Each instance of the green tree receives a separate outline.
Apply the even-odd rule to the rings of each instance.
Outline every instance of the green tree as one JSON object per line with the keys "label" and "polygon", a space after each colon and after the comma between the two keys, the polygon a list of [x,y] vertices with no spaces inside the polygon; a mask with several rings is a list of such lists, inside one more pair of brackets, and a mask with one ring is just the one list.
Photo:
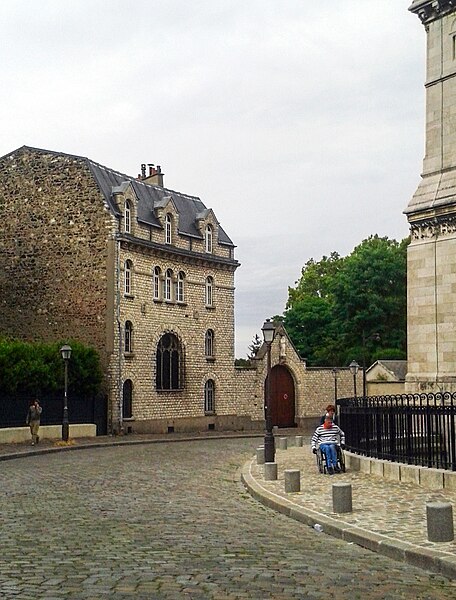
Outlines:
{"label": "green tree", "polygon": [[[373,358],[382,358],[382,347],[385,352],[384,358],[404,358],[406,349],[406,251],[408,239],[398,242],[385,237],[371,236],[356,247],[350,255],[342,258],[335,252],[317,262],[312,259],[303,267],[301,277],[295,288],[289,288],[289,295],[283,321],[292,340],[302,357],[307,358],[310,365],[328,366],[337,364],[346,365],[354,358],[360,363],[364,358],[369,365]],[[375,339],[374,333],[379,334],[379,339]]]}

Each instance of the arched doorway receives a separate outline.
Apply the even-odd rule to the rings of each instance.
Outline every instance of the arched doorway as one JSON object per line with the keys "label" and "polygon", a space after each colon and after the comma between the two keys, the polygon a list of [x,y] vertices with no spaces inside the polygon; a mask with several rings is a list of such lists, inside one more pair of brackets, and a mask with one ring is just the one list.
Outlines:
{"label": "arched doorway", "polygon": [[291,374],[285,366],[281,365],[275,365],[271,371],[271,413],[273,426],[277,426],[281,428],[295,426],[295,393],[294,382]]}

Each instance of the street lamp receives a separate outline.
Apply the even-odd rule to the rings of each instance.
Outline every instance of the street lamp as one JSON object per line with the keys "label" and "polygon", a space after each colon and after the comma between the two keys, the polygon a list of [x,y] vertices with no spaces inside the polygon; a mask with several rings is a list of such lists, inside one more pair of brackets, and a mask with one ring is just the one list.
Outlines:
{"label": "street lamp", "polygon": [[64,405],[63,410],[62,433],[62,440],[67,442],[69,437],[69,431],[68,408],[67,399],[68,377],[68,363],[70,359],[72,350],[69,345],[65,345],[61,347],[60,351],[65,367],[64,390]]}
{"label": "street lamp", "polygon": [[337,378],[338,370],[337,368],[333,368],[332,370],[334,378],[334,406],[336,406],[337,402],[338,392],[337,388],[337,384],[338,376]]}
{"label": "street lamp", "polygon": [[271,393],[270,389],[271,371],[271,345],[274,339],[275,331],[274,323],[267,319],[262,328],[263,337],[267,347],[267,375],[266,382],[265,405],[265,414],[266,426],[264,442],[265,462],[275,462],[275,445],[273,431],[271,408]]}
{"label": "street lamp", "polygon": [[376,341],[380,341],[380,333],[373,333],[366,337],[363,329],[362,334],[362,354],[363,362],[362,366],[363,372],[363,397],[366,397],[367,393],[366,392],[366,341],[371,340]]}
{"label": "street lamp", "polygon": [[353,376],[354,392],[354,398],[358,397],[357,396],[356,382],[356,378],[359,368],[359,364],[354,360],[352,360],[349,366],[350,371]]}

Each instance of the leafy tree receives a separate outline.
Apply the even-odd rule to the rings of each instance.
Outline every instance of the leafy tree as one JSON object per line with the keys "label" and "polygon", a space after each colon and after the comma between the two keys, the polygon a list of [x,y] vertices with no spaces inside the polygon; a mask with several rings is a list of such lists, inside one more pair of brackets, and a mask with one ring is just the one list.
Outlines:
{"label": "leafy tree", "polygon": [[302,356],[308,359],[310,365],[330,366],[336,364],[348,364],[354,357],[360,362],[365,360],[367,366],[374,358],[403,358],[406,350],[406,251],[408,239],[398,242],[385,237],[371,236],[356,247],[350,255],[342,258],[335,252],[317,262],[312,259],[303,267],[301,277],[295,288],[289,288],[289,295],[284,316],[284,324],[294,344]]}

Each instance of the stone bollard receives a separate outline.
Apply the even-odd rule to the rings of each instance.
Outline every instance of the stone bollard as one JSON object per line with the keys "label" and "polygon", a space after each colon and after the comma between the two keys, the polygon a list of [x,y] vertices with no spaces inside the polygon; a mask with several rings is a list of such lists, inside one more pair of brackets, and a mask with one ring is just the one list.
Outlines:
{"label": "stone bollard", "polygon": [[278,448],[284,450],[286,450],[288,446],[287,439],[286,437],[282,437],[278,438]]}
{"label": "stone bollard", "polygon": [[284,470],[285,484],[285,492],[289,493],[296,492],[300,491],[300,470]]}
{"label": "stone bollard", "polygon": [[266,481],[270,481],[277,480],[277,463],[275,462],[266,462],[264,465],[264,478]]}
{"label": "stone bollard", "polygon": [[303,445],[303,436],[295,436],[295,443],[296,447],[302,447]]}
{"label": "stone bollard", "polygon": [[264,450],[264,446],[261,446],[256,449],[256,454],[257,464],[259,465],[263,465],[265,462]]}
{"label": "stone bollard", "polygon": [[444,502],[430,502],[426,504],[427,526],[428,540],[432,542],[445,542],[452,541],[454,537],[452,506],[450,503]]}
{"label": "stone bollard", "polygon": [[352,512],[352,488],[351,484],[347,483],[334,483],[332,487],[333,513],[345,513]]}

